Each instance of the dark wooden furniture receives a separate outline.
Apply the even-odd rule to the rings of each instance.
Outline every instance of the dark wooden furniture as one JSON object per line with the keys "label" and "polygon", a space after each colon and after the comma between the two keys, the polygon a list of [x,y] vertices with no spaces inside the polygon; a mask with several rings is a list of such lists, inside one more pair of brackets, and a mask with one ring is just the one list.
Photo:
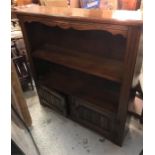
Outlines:
{"label": "dark wooden furniture", "polygon": [[[41,6],[35,6],[33,7],[18,9],[16,13],[23,31],[30,62],[41,103],[50,105],[63,114],[67,114],[68,117],[102,134],[116,144],[121,145],[124,138],[125,128],[127,121],[127,112],[132,86],[140,71],[141,58],[140,56],[139,43],[141,35],[143,22],[141,13],[134,11],[114,11],[92,10],[61,8],[52,7],[52,8]],[[43,99],[47,101],[42,102]]]}
{"label": "dark wooden furniture", "polygon": [[25,55],[20,55],[22,56],[17,56],[12,58],[14,64],[16,69],[19,80],[23,89],[30,84],[33,91],[33,86],[32,79],[29,67],[27,62],[26,57]]}

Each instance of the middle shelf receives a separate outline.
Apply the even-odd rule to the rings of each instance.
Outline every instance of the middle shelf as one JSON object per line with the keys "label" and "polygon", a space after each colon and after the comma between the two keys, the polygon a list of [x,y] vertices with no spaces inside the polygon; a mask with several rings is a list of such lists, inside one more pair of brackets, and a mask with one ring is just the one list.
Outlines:
{"label": "middle shelf", "polygon": [[94,55],[96,54],[89,54],[85,52],[78,51],[74,51],[72,50],[59,47],[58,47],[54,45],[49,45],[38,49],[32,52],[32,56],[35,58],[37,58],[48,61],[52,63],[58,64],[69,68],[73,69],[92,75],[109,80],[111,80],[115,82],[119,82],[120,83],[122,78],[123,72],[123,63],[120,61],[103,57],[99,56]]}

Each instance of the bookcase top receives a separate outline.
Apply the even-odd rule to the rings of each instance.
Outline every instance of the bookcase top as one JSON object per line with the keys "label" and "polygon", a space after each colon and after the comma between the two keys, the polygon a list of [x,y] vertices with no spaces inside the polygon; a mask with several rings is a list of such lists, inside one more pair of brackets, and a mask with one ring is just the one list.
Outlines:
{"label": "bookcase top", "polygon": [[112,10],[94,9],[86,9],[78,8],[60,7],[53,7],[34,5],[26,5],[28,6],[24,6],[16,7],[17,8],[13,11],[18,15],[24,15],[39,16],[52,18],[64,18],[70,20],[77,20],[93,22],[105,23],[109,24],[128,25],[126,26],[134,25],[136,26],[144,24],[143,23],[143,14],[140,10],[136,11],[118,10]]}

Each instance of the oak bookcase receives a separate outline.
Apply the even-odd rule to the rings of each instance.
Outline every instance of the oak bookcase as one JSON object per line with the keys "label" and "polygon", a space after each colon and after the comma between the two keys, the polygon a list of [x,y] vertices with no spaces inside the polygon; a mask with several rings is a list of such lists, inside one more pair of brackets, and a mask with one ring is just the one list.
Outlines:
{"label": "oak bookcase", "polygon": [[142,50],[140,45],[142,45],[142,28],[143,22],[141,12],[137,11],[105,11],[97,9],[88,10],[73,8],[65,8],[38,6],[32,6],[30,7],[20,8],[15,12],[18,18],[21,26],[25,41],[31,67],[41,104],[49,106],[67,117],[72,119],[89,128],[103,135],[110,140],[118,145],[122,145],[127,122],[127,108],[132,95],[132,89],[136,84],[142,62]]}

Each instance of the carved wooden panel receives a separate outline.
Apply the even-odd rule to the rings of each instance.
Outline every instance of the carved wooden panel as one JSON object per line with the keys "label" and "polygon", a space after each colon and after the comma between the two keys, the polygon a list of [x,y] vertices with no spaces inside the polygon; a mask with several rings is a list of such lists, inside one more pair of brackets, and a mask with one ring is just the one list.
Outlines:
{"label": "carved wooden panel", "polygon": [[43,105],[49,106],[53,108],[55,110],[65,115],[67,114],[66,107],[66,103],[65,96],[64,96],[53,90],[50,90],[46,87],[38,83],[37,84],[37,89],[40,100]]}
{"label": "carved wooden panel", "polygon": [[75,120],[84,125],[100,133],[105,135],[106,136],[110,136],[110,134],[112,131],[113,116],[107,115],[107,113],[105,113],[98,108],[90,106],[88,102],[75,97],[71,97],[70,104],[71,117]]}

